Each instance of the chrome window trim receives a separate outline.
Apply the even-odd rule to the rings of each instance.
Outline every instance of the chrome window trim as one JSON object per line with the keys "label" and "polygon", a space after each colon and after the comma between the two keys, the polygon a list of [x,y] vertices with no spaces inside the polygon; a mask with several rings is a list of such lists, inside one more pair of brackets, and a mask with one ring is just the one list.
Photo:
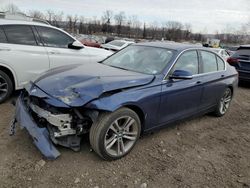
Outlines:
{"label": "chrome window trim", "polygon": [[205,73],[195,74],[191,76],[195,77],[202,76],[215,73],[224,72],[227,70],[227,65],[224,59],[223,59],[218,55],[214,52],[206,49],[200,48],[189,48],[187,49],[186,49],[182,51],[181,52],[175,59],[173,63],[165,75],[162,81],[164,82],[167,81],[168,75],[170,71],[176,63],[180,56],[184,53],[188,51],[197,50],[195,51],[199,50],[198,52],[199,54],[199,51],[206,51],[212,53],[221,59],[224,63],[224,68],[225,66],[224,70],[216,71]]}

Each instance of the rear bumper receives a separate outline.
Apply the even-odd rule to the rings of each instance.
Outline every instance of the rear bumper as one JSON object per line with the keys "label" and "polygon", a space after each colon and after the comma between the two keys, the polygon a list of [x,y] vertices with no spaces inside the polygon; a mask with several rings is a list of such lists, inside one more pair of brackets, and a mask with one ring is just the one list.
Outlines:
{"label": "rear bumper", "polygon": [[241,70],[237,70],[239,74],[239,80],[246,81],[250,81],[250,71]]}
{"label": "rear bumper", "polygon": [[50,139],[49,133],[47,129],[38,127],[31,115],[29,114],[25,105],[22,100],[22,95],[20,95],[16,102],[15,120],[19,123],[20,126],[25,128],[29,133],[33,139],[33,141],[36,146],[45,157],[49,159],[55,159],[60,156],[59,152],[55,147]]}

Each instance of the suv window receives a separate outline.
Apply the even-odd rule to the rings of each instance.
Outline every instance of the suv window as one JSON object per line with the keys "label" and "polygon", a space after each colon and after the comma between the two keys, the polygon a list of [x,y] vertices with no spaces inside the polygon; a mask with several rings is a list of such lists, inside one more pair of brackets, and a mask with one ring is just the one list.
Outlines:
{"label": "suv window", "polygon": [[30,26],[20,25],[6,25],[5,27],[4,25],[4,30],[9,43],[15,44],[30,45],[37,45],[33,32]]}
{"label": "suv window", "polygon": [[190,51],[186,52],[183,54],[181,56],[177,61],[177,62],[174,67],[174,69],[170,72],[172,73],[176,70],[183,70],[191,72],[194,75],[199,73],[199,68],[198,57],[197,52],[193,50],[194,51]]}
{"label": "suv window", "polygon": [[4,32],[2,28],[0,26],[0,43],[7,43],[7,40]]}
{"label": "suv window", "polygon": [[202,73],[207,73],[217,71],[217,64],[216,55],[210,52],[205,51],[201,51],[201,57],[203,64],[203,69]]}
{"label": "suv window", "polygon": [[38,26],[35,28],[37,28],[40,35],[41,36],[45,46],[52,47],[64,48],[68,48],[68,45],[74,42],[74,39],[70,37],[64,33],[58,30],[51,28]]}
{"label": "suv window", "polygon": [[225,70],[225,64],[223,60],[217,56],[217,60],[218,68],[219,71]]}

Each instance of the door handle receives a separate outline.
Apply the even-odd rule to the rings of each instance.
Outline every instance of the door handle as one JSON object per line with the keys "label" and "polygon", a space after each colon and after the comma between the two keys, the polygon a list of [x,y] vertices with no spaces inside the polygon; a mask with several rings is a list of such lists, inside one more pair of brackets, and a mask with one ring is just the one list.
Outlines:
{"label": "door handle", "polygon": [[6,48],[2,47],[1,46],[0,51],[11,51],[11,49],[10,48]]}
{"label": "door handle", "polygon": [[224,78],[225,76],[226,75],[221,75],[221,78]]}
{"label": "door handle", "polygon": [[196,84],[201,84],[202,82],[201,81],[197,81]]}

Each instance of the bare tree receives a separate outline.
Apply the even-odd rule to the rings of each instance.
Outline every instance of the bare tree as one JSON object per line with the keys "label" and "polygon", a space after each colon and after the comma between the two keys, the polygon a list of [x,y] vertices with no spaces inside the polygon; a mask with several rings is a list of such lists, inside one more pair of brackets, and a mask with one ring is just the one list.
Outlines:
{"label": "bare tree", "polygon": [[59,27],[61,22],[63,21],[63,17],[64,13],[61,11],[62,12],[53,13],[52,18],[52,24],[56,26],[57,27]]}
{"label": "bare tree", "polygon": [[73,31],[73,19],[72,15],[68,15],[67,18],[67,24],[68,30],[71,34]]}
{"label": "bare tree", "polygon": [[249,26],[247,24],[243,24],[240,29],[239,33],[242,35],[248,35],[249,31]]}
{"label": "bare tree", "polygon": [[184,39],[186,40],[190,40],[190,39],[192,32],[192,27],[190,23],[185,23],[184,26]]}
{"label": "bare tree", "polygon": [[67,23],[68,27],[68,29],[70,33],[75,33],[77,30],[77,25],[76,24],[78,20],[78,16],[77,15],[73,16],[72,15],[68,15],[67,18],[68,25]]}
{"label": "bare tree", "polygon": [[81,33],[87,33],[87,31],[85,31],[85,26],[84,28],[85,23],[85,19],[84,16],[80,16],[79,21],[80,22],[79,25],[79,33],[83,34]]}
{"label": "bare tree", "polygon": [[134,30],[134,37],[137,37],[135,38],[139,37],[141,30],[142,23],[140,22],[137,15],[131,15],[133,16],[129,19],[131,19],[131,23],[132,27]]}
{"label": "bare tree", "polygon": [[181,30],[183,27],[182,23],[175,21],[170,21],[166,22],[166,25],[167,29]]}
{"label": "bare tree", "polygon": [[143,38],[144,40],[147,36],[146,25],[144,21],[143,34]]}
{"label": "bare tree", "polygon": [[[116,34],[119,36],[138,38],[164,39],[177,41],[190,40],[202,41],[206,38],[207,30],[206,26],[201,32],[196,34],[192,33],[192,28],[191,24],[187,23],[182,24],[182,23],[175,21],[168,21],[161,25],[156,22],[148,23],[150,24],[143,23],[138,19],[137,15],[134,15],[126,17],[125,13],[121,11],[115,14],[110,10],[104,11],[100,20],[96,17],[89,19],[75,15],[69,15],[65,17],[63,12],[55,12],[51,10],[47,10],[46,12],[42,12],[37,10],[28,10],[28,15],[32,17],[41,19],[45,19],[51,24],[57,27],[63,28],[67,30],[71,33],[75,33],[79,31],[81,33],[91,34],[98,32],[109,33],[111,32]],[[225,43],[229,43],[233,44],[250,42],[250,37],[248,36],[250,31],[250,17],[249,21],[236,29],[231,25],[226,25],[224,29],[215,33],[213,37],[215,37],[219,39]],[[9,12],[13,14],[21,12],[21,11],[15,4],[10,4],[5,6],[0,10]],[[113,24],[110,23],[114,20]]]}
{"label": "bare tree", "polygon": [[45,19],[45,15],[41,12],[37,10],[30,10],[28,14],[29,16],[34,18],[41,19]]}
{"label": "bare tree", "polygon": [[[148,30],[149,37],[150,35],[152,39],[154,39],[158,37],[157,35],[159,27],[158,29],[158,23],[155,21],[151,23],[149,29],[148,28],[149,32]],[[160,35],[159,38],[161,37]]]}
{"label": "bare tree", "polygon": [[93,33],[95,33],[99,31],[101,27],[101,24],[100,19],[99,21],[95,15],[92,20],[92,25]]}
{"label": "bare tree", "polygon": [[128,37],[131,37],[131,22],[132,24],[131,19],[128,19],[126,24],[126,28]]}
{"label": "bare tree", "polygon": [[111,10],[107,10],[103,12],[103,15],[101,19],[102,19],[102,25],[103,23],[102,31],[105,32],[110,32],[110,28],[111,20],[113,16],[113,12]]}
{"label": "bare tree", "polygon": [[54,11],[50,10],[47,10],[46,13],[46,20],[50,23],[52,23],[52,19],[54,14]]}
{"label": "bare tree", "polygon": [[121,33],[122,26],[126,18],[125,13],[122,11],[120,12],[114,16],[115,21],[117,28],[117,34],[120,35]]}
{"label": "bare tree", "polygon": [[171,40],[178,41],[182,38],[181,34],[182,36],[182,31],[183,27],[182,23],[175,21],[170,21],[166,22],[166,31],[165,35],[167,40]]}
{"label": "bare tree", "polygon": [[73,19],[73,33],[76,33],[77,31],[77,27],[78,17],[76,14]]}
{"label": "bare tree", "polygon": [[22,12],[17,5],[16,5],[12,3],[9,4],[2,8],[2,10],[8,12],[12,14],[21,13]]}
{"label": "bare tree", "polygon": [[101,19],[102,19],[102,23],[110,24],[111,22],[111,20],[113,16],[113,11],[109,10],[107,10],[103,12],[103,15]]}

